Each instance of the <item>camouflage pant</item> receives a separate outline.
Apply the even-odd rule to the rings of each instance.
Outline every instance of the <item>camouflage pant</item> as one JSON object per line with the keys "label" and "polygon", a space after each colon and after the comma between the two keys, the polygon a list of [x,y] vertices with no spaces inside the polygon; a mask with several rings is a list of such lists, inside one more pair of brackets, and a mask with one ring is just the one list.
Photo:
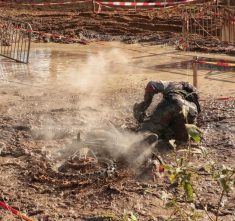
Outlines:
{"label": "camouflage pant", "polygon": [[[186,122],[191,123],[195,123],[194,122],[198,114],[196,105],[193,103],[185,100],[179,95],[175,95],[167,99],[163,99],[156,107],[153,113],[148,120],[144,121],[141,125],[141,132],[150,131],[155,133],[159,136],[164,138],[169,139],[173,138],[177,140],[187,140],[188,137],[185,125]],[[189,110],[188,115],[186,120],[182,112],[182,107],[185,105]]]}

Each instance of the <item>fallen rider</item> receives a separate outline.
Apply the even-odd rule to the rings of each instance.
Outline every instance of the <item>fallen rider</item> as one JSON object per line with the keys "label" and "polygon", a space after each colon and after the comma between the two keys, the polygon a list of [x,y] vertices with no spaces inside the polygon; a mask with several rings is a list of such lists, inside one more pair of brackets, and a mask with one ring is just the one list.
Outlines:
{"label": "fallen rider", "polygon": [[[144,99],[141,103],[136,103],[133,108],[134,116],[140,124],[139,131],[142,132],[149,132],[153,134],[149,137],[151,144],[154,139],[160,138],[167,139],[174,139],[180,141],[186,141],[188,138],[188,136],[185,125],[186,123],[191,124],[195,124],[198,115],[201,111],[199,100],[198,92],[196,88],[187,82],[161,81],[150,81],[147,85],[145,89]],[[154,109],[153,113],[147,117],[146,112],[152,102],[154,95],[160,93],[163,95],[162,100],[158,103]],[[187,116],[184,115],[186,109]]]}

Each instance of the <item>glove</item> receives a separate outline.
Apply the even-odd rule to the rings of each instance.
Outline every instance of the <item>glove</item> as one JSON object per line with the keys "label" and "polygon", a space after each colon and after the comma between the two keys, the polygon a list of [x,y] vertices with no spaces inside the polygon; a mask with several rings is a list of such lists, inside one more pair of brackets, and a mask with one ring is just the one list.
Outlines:
{"label": "glove", "polygon": [[133,107],[133,114],[135,119],[140,123],[141,123],[143,122],[145,117],[146,117],[146,115],[144,111],[142,111],[143,107],[143,103],[135,103]]}

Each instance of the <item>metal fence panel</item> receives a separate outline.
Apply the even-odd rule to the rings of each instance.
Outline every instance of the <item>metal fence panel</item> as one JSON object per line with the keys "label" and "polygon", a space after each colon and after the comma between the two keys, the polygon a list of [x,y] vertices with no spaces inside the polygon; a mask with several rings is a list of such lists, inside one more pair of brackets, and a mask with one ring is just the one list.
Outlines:
{"label": "metal fence panel", "polygon": [[219,42],[225,42],[235,44],[235,8],[231,7],[211,5],[195,5],[194,8],[186,9],[186,18],[184,24],[184,28],[183,35],[187,37],[188,42],[192,41],[196,41],[202,39],[213,39]]}
{"label": "metal fence panel", "polygon": [[2,17],[0,15],[0,55],[18,62],[24,63],[28,63],[29,59],[30,44],[31,40],[32,29],[30,24],[8,18]]}
{"label": "metal fence panel", "polygon": [[223,24],[222,31],[221,40],[226,42],[233,43],[235,44],[235,8],[229,8],[224,7],[222,8],[221,9],[221,13],[223,17],[222,16],[223,22],[222,20]]}

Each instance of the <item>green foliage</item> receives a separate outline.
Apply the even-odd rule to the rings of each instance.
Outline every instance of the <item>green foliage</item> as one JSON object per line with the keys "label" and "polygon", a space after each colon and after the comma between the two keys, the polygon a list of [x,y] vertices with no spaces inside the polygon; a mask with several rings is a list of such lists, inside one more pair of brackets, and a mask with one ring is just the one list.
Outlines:
{"label": "green foliage", "polygon": [[135,215],[134,216],[132,212],[130,216],[130,217],[127,218],[127,221],[137,221],[137,219]]}
{"label": "green foliage", "polygon": [[122,215],[116,215],[111,213],[105,214],[104,214],[101,216],[99,217],[104,220],[115,221],[138,221],[137,217],[131,212],[132,213],[126,213],[126,212]]}
{"label": "green foliage", "polygon": [[[235,170],[231,168],[224,166],[220,167],[208,158],[208,152],[205,147],[199,146],[192,148],[190,141],[187,149],[176,150],[175,140],[170,140],[169,142],[174,149],[175,159],[175,164],[168,165],[164,165],[165,171],[169,181],[173,184],[177,184],[176,186],[177,190],[173,194],[171,193],[163,192],[162,196],[165,206],[173,208],[173,215],[180,218],[181,220],[194,221],[198,220],[202,217],[200,213],[195,209],[195,205],[194,203],[199,201],[202,205],[206,214],[210,221],[218,221],[218,217],[220,212],[221,203],[225,194],[231,192],[235,186]],[[191,163],[191,154],[197,154],[207,159],[207,163],[203,167],[206,172],[220,184],[222,191],[219,197],[216,213],[216,217],[213,219],[208,212],[206,205],[203,204],[197,193],[195,187],[199,185],[195,178],[201,175],[197,172],[198,168]],[[186,124],[187,132],[188,130],[189,137],[198,142],[201,140],[201,131],[194,125]],[[181,188],[184,192],[186,200],[183,206],[177,202],[182,199],[182,196],[177,194]],[[189,206],[189,201],[191,205],[194,205],[194,208]],[[192,183],[192,176],[195,181]],[[181,153],[184,153],[183,157]]]}
{"label": "green foliage", "polygon": [[192,124],[188,124],[188,117],[189,111],[189,107],[185,105],[183,105],[182,108],[181,112],[183,115],[186,121],[185,127],[186,127],[187,132],[189,136],[190,137],[196,142],[200,142],[201,140],[201,132],[200,130],[196,125]]}
{"label": "green foliage", "polygon": [[125,214],[121,216],[120,221],[138,221],[136,216],[131,212],[132,213],[125,213]]}
{"label": "green foliage", "polygon": [[196,125],[192,124],[185,124],[186,129],[189,136],[191,138],[196,142],[200,142],[201,140],[201,132],[200,130]]}
{"label": "green foliage", "polygon": [[165,167],[168,168],[168,177],[170,181],[172,184],[177,182],[183,189],[188,200],[191,201],[192,201],[194,196],[193,191],[193,189],[191,183],[191,176],[192,176],[191,172],[187,171],[187,168],[186,168],[182,165],[178,167]]}
{"label": "green foliage", "polygon": [[[221,203],[223,202],[223,198],[225,194],[230,192],[234,189],[235,185],[235,170],[231,168],[224,166],[220,167],[212,161],[208,159],[209,152],[205,147],[201,146],[191,147],[191,139],[198,143],[200,142],[202,137],[202,133],[198,127],[192,124],[185,124],[189,139],[189,145],[187,149],[182,149],[178,150],[174,140],[170,140],[169,143],[173,148],[174,152],[175,162],[170,165],[164,165],[166,175],[171,184],[177,184],[174,185],[177,190],[172,193],[163,192],[161,197],[166,207],[170,207],[173,208],[173,212],[171,216],[173,215],[180,218],[180,220],[195,221],[201,219],[202,215],[196,210],[195,205],[196,200],[202,205],[207,216],[210,221],[218,221],[218,217],[220,212]],[[207,161],[203,167],[204,169],[212,179],[216,180],[219,184],[222,190],[218,201],[215,219],[211,217],[207,210],[207,206],[203,204],[195,187],[200,186],[195,177],[199,177],[198,169],[191,162],[191,157],[195,154],[204,157]],[[181,112],[184,116],[187,123],[188,111],[189,111],[187,107],[183,106]],[[182,195],[178,194],[180,192],[181,194],[183,190],[186,201],[182,204],[177,203],[182,200]]]}
{"label": "green foliage", "polygon": [[213,161],[209,161],[205,164],[204,165],[203,167],[206,172],[210,173],[214,173],[215,167],[215,162]]}
{"label": "green foliage", "polygon": [[106,213],[108,214],[104,214],[98,217],[99,219],[113,221],[120,221],[118,217],[119,216],[114,215],[116,214],[110,213]]}
{"label": "green foliage", "polygon": [[234,173],[235,175],[235,170],[234,170],[231,168],[223,166],[221,170],[216,171],[215,170],[214,177],[220,184],[224,192],[228,193],[234,188],[235,182]]}
{"label": "green foliage", "polygon": [[191,214],[189,218],[189,221],[195,221],[202,218],[202,214],[196,211],[195,211],[192,213]]}
{"label": "green foliage", "polygon": [[191,175],[190,173],[188,174],[185,173],[181,182],[181,184],[186,194],[187,198],[191,201],[193,201],[194,197],[192,185],[191,186],[190,179]]}

